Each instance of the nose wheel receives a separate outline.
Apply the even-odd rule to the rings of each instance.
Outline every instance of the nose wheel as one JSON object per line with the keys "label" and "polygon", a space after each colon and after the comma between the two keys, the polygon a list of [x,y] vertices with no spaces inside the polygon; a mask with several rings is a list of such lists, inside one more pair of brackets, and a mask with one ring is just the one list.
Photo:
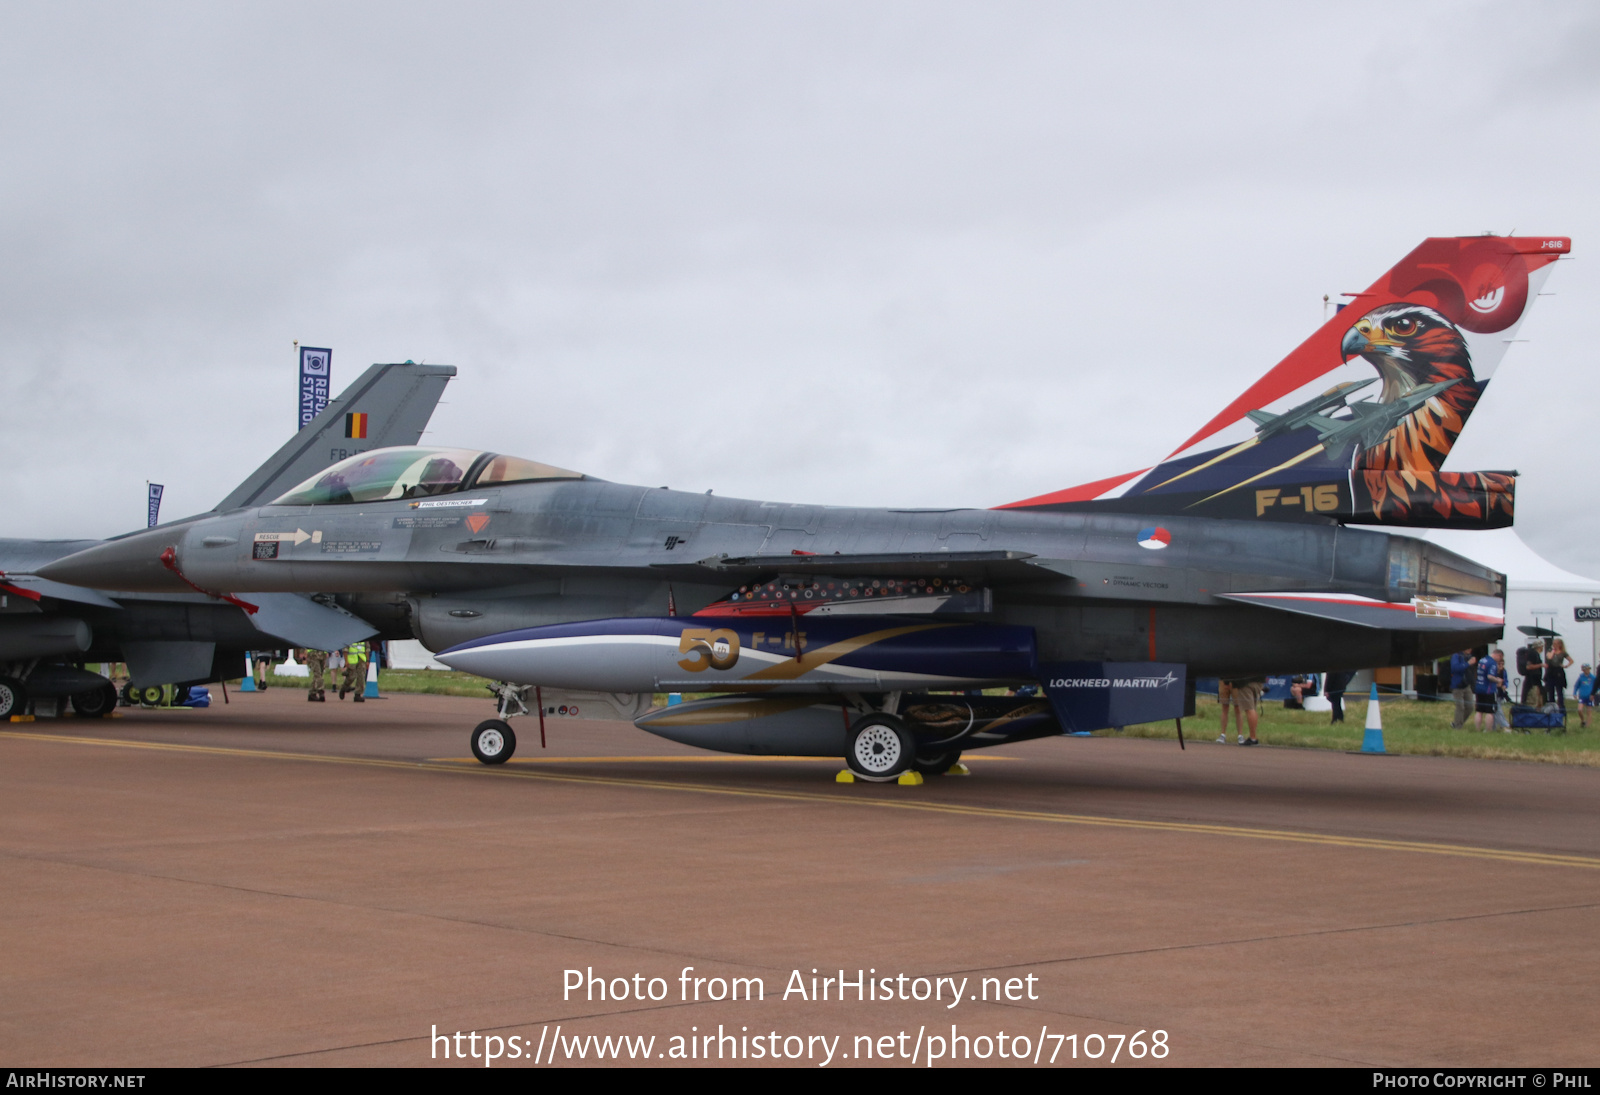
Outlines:
{"label": "nose wheel", "polygon": [[471,748],[475,758],[486,765],[504,764],[515,752],[516,738],[509,724],[501,719],[489,719],[479,724],[472,733]]}
{"label": "nose wheel", "polygon": [[912,766],[915,758],[915,741],[910,732],[898,718],[883,714],[870,714],[861,719],[852,729],[845,759],[850,769],[861,779],[878,782],[892,781]]}

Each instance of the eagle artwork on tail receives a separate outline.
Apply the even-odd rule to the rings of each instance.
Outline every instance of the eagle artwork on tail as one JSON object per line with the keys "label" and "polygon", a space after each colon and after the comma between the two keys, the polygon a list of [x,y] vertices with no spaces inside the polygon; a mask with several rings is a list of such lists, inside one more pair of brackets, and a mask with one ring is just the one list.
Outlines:
{"label": "eagle artwork on tail", "polygon": [[1435,383],[1450,384],[1398,421],[1377,444],[1356,454],[1354,466],[1356,484],[1364,485],[1373,518],[1408,518],[1422,516],[1416,511],[1431,507],[1442,523],[1459,517],[1480,521],[1502,512],[1508,524],[1512,516],[1514,477],[1501,473],[1447,473],[1439,469],[1482,393],[1475,378],[1466,341],[1459,329],[1437,310],[1418,304],[1399,301],[1366,312],[1346,333],[1340,347],[1347,360],[1357,355],[1375,367],[1382,381],[1378,404],[1396,403],[1418,388]]}

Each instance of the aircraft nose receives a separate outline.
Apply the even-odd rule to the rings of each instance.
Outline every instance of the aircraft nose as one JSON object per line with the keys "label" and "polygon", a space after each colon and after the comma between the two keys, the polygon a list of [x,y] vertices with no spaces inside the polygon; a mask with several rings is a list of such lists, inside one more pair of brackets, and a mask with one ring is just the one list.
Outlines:
{"label": "aircraft nose", "polygon": [[167,529],[137,534],[104,543],[61,558],[39,568],[35,573],[50,580],[83,587],[130,592],[186,592],[191,590],[161,560],[162,553],[182,539],[182,529]]}

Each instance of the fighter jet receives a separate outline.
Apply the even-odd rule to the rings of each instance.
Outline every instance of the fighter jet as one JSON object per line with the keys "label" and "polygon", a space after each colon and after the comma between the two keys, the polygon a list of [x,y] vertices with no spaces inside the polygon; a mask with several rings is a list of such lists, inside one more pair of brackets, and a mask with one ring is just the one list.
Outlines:
{"label": "fighter jet", "polygon": [[1349,404],[1351,417],[1343,419],[1314,414],[1307,422],[1322,440],[1324,449],[1333,454],[1353,444],[1357,450],[1365,450],[1375,446],[1398,425],[1435,396],[1461,382],[1459,378],[1421,386],[1392,402],[1363,401]]}
{"label": "fighter jet", "polygon": [[[1311,487],[1289,521],[1195,515],[1158,500],[1144,513],[1103,508],[1109,480],[991,509],[907,510],[784,504],[624,485],[542,462],[469,448],[394,447],[342,461],[263,506],[124,538],[40,568],[49,580],[147,590],[339,592],[339,604],[363,616],[404,612],[413,633],[446,664],[490,678],[500,715],[475,727],[470,746],[484,763],[503,763],[517,747],[510,717],[562,718],[623,717],[662,737],[729,752],[842,756],[856,779],[907,779],[950,770],[964,751],[1028,738],[1173,718],[1192,712],[1194,678],[1418,663],[1501,634],[1504,576],[1413,537],[1356,528],[1350,465],[1326,471],[1339,505],[1323,507]],[[1349,365],[1338,350],[1346,320],[1336,318],[1219,416],[1247,442],[1255,424],[1244,409],[1294,405]],[[1429,240],[1368,292],[1380,305],[1413,291],[1408,270],[1421,264],[1434,287],[1457,256],[1465,278],[1483,279],[1482,239]],[[1554,257],[1554,241],[1494,240],[1494,254],[1523,279]],[[1226,447],[1197,453],[1192,439],[1144,480],[1187,475],[1208,462],[1227,471]],[[1533,295],[1524,292],[1512,313],[1472,319],[1499,340]],[[658,708],[651,697],[665,691],[705,696]],[[1281,496],[1277,468],[1248,479]],[[1375,520],[1402,526],[1428,523],[1385,512]],[[1016,696],[969,694],[1016,687]]]}
{"label": "fighter jet", "polygon": [[1296,406],[1281,414],[1274,414],[1259,410],[1247,411],[1247,417],[1257,424],[1256,436],[1265,439],[1299,428],[1330,420],[1322,413],[1330,409],[1344,406],[1351,394],[1378,381],[1376,377],[1365,381],[1341,383],[1318,396]]}
{"label": "fighter jet", "polygon": [[[83,668],[87,662],[126,662],[130,670],[130,694],[167,684],[192,685],[238,676],[247,650],[302,645],[333,650],[376,633],[372,625],[332,605],[318,603],[301,594],[279,593],[252,601],[256,611],[191,590],[156,593],[83,588],[43,579],[32,573],[38,567],[104,542],[0,539],[0,720],[26,710],[31,699],[68,697],[79,716],[100,717],[114,709],[118,695],[106,677]],[[374,364],[212,510],[162,527],[183,526],[212,515],[259,505],[329,464],[377,448],[418,441],[455,367],[406,364]]]}

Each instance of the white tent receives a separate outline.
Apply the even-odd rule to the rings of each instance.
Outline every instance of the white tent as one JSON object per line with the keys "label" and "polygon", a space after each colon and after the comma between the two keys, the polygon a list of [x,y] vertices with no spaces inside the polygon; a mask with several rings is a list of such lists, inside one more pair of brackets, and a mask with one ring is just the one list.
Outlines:
{"label": "white tent", "polygon": [[430,653],[418,640],[391,640],[388,645],[389,667],[397,669],[426,669],[450,671],[450,667],[433,659]]}

